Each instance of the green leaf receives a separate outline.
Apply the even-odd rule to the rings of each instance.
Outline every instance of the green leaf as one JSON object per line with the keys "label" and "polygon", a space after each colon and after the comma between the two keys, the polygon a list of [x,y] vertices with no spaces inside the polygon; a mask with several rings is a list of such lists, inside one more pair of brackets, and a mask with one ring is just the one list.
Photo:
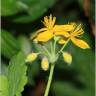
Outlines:
{"label": "green leaf", "polygon": [[8,66],[2,59],[1,64],[1,74],[6,76],[8,73]]}
{"label": "green leaf", "polygon": [[[14,19],[15,22],[21,22],[25,23],[28,22],[35,20],[39,17],[43,15],[43,13],[45,13],[49,7],[51,7],[54,3],[55,0],[46,0],[48,1],[42,0],[30,0],[27,2],[28,1],[24,2],[23,0],[21,2],[20,0],[21,4],[24,4],[28,6],[28,10],[27,8],[26,13],[25,15],[21,15]],[[35,13],[35,14],[34,15],[34,13]]]}
{"label": "green leaf", "polygon": [[1,5],[2,5],[1,8],[2,6],[1,11],[1,15],[3,16],[16,14],[20,9],[18,6],[18,4],[17,0],[2,0]]}
{"label": "green leaf", "polygon": [[2,75],[0,75],[0,96],[8,96],[8,80],[6,76]]}
{"label": "green leaf", "polygon": [[8,75],[9,89],[8,87],[9,91],[9,96],[16,96],[14,95],[18,96],[20,95],[20,94],[24,89],[24,87],[27,82],[27,78],[26,74],[27,68],[25,64],[25,57],[23,53],[19,52],[19,53],[12,57],[12,59],[10,61],[8,71]]}
{"label": "green leaf", "polygon": [[48,1],[42,0],[2,0],[1,4],[2,6],[1,11],[1,15],[4,16],[8,16],[13,15],[20,12],[23,13],[23,12],[25,13],[18,16],[16,18],[15,17],[13,21],[18,22],[23,22],[24,23],[29,22],[35,20],[39,17],[45,12],[46,12],[48,8],[49,8],[53,5],[55,0],[46,0]]}
{"label": "green leaf", "polygon": [[19,45],[17,41],[12,35],[12,34],[4,30],[2,30],[1,37],[1,54],[4,56],[8,58],[10,58],[16,53],[19,51],[19,46],[17,45]]}

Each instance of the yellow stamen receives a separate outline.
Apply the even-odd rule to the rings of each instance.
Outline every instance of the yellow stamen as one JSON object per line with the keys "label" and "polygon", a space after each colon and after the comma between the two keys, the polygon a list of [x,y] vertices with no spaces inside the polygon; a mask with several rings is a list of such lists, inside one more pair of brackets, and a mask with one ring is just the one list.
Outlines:
{"label": "yellow stamen", "polygon": [[70,34],[70,38],[73,43],[77,46],[83,49],[85,49],[90,48],[88,44],[84,41],[77,38],[78,37],[84,33],[83,28],[82,30],[81,23],[80,25],[75,27],[75,30],[71,33]]}

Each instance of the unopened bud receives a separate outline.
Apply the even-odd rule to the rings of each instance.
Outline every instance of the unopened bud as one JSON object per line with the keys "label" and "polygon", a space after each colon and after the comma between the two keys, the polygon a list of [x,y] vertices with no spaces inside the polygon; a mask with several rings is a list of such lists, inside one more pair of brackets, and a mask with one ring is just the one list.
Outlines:
{"label": "unopened bud", "polygon": [[33,43],[38,43],[37,39],[32,40],[35,42]]}
{"label": "unopened bud", "polygon": [[54,36],[54,40],[57,41],[60,39],[60,36]]}
{"label": "unopened bud", "polygon": [[63,52],[63,57],[65,62],[69,64],[73,63],[72,62],[72,55],[71,54],[67,52]]}
{"label": "unopened bud", "polygon": [[39,53],[31,53],[27,56],[26,61],[27,62],[32,62],[37,58],[38,54]]}
{"label": "unopened bud", "polygon": [[45,56],[42,60],[41,64],[41,68],[45,71],[47,71],[49,68],[49,63],[47,58]]}

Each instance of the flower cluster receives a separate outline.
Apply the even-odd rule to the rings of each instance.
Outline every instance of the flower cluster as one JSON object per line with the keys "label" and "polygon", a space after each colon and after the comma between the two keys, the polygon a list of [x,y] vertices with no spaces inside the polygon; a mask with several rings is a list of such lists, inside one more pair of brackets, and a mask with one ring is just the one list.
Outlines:
{"label": "flower cluster", "polygon": [[[44,17],[44,21],[42,21],[45,27],[38,30],[31,36],[31,39],[35,42],[39,44],[40,43],[44,51],[42,54],[42,52],[32,53],[28,55],[26,60],[27,62],[34,61],[37,57],[39,54],[43,55],[43,58],[41,64],[42,69],[46,70],[44,71],[48,70],[49,66],[49,63],[53,63],[51,64],[55,63],[60,55],[61,53],[64,58],[65,62],[68,62],[66,63],[71,64],[72,60],[72,56],[68,53],[67,52],[63,52],[64,47],[66,46],[69,41],[70,41],[74,42],[72,43],[79,47],[83,49],[85,49],[90,48],[88,44],[83,40],[79,39],[80,36],[84,34],[84,32],[80,23],[78,26],[76,23],[70,23],[63,25],[57,25],[55,24],[56,18],[57,17],[52,17],[52,16],[51,14],[48,18],[48,16]],[[47,47],[41,44],[47,43],[45,42],[50,42],[50,50],[47,49],[49,48],[45,48]],[[57,43],[62,45],[62,46],[57,52],[56,49],[56,45]],[[45,55],[44,53],[45,51]]]}

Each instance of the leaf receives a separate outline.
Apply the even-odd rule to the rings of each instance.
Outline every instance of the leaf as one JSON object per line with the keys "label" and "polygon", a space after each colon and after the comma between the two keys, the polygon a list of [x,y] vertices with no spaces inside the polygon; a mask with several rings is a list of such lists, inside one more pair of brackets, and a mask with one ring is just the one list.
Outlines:
{"label": "leaf", "polygon": [[1,11],[1,15],[4,16],[9,16],[19,13],[23,13],[17,16],[18,17],[13,18],[13,21],[18,22],[23,22],[24,23],[29,22],[35,20],[41,16],[42,16],[42,14],[46,12],[48,8],[49,8],[53,5],[55,0],[46,0],[48,1],[42,0],[2,0],[1,4],[2,6]]}
{"label": "leaf", "polygon": [[1,32],[1,54],[7,58],[11,58],[13,55],[19,51],[19,46],[17,45],[19,45],[17,41],[13,36],[11,36],[13,35],[8,32],[4,30],[1,30],[2,34]]}
{"label": "leaf", "polygon": [[20,9],[19,7],[18,9],[18,5],[17,0],[2,0],[1,5],[2,5],[1,12],[2,17],[3,16],[16,14]]}
{"label": "leaf", "polygon": [[8,66],[2,59],[1,64],[0,68],[1,66],[1,74],[6,76],[8,73]]}
{"label": "leaf", "polygon": [[21,52],[19,52],[19,53],[12,57],[12,59],[10,61],[8,71],[8,75],[9,89],[8,87],[9,91],[9,96],[16,96],[14,95],[19,96],[20,94],[24,89],[24,87],[27,82],[27,78],[26,74],[27,68],[25,64],[25,57],[23,53]]}
{"label": "leaf", "polygon": [[8,96],[8,80],[6,76],[2,75],[0,75],[0,96]]}
{"label": "leaf", "polygon": [[[44,14],[42,13],[45,13],[49,7],[51,7],[54,3],[55,0],[46,0],[48,1],[42,0],[36,0],[34,1],[36,2],[31,2],[35,0],[31,0],[28,2],[24,3],[26,2],[23,2],[23,0],[21,2],[21,4],[24,4],[28,6],[28,9],[24,11],[26,11],[26,14],[23,14],[14,19],[13,21],[18,22],[23,22],[24,23],[29,22],[35,20],[41,16]],[[30,1],[30,5],[29,4]],[[34,13],[35,13],[35,14],[34,15]]]}

